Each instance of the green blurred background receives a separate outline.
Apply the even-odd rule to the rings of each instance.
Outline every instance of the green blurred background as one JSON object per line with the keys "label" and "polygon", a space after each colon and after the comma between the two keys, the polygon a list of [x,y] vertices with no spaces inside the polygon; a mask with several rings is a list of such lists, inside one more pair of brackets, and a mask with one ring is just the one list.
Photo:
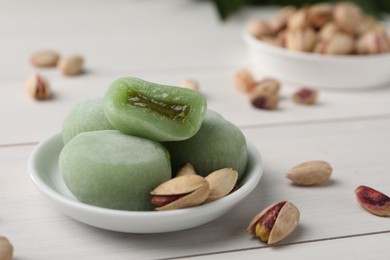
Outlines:
{"label": "green blurred background", "polygon": [[[219,15],[222,20],[226,20],[235,13],[241,8],[245,6],[278,6],[293,5],[299,7],[305,5],[309,5],[322,2],[341,2],[339,1],[310,0],[212,0],[216,7]],[[385,15],[390,13],[390,0],[352,0],[347,2],[353,2],[360,6],[365,12],[374,16],[378,18],[382,18]]]}

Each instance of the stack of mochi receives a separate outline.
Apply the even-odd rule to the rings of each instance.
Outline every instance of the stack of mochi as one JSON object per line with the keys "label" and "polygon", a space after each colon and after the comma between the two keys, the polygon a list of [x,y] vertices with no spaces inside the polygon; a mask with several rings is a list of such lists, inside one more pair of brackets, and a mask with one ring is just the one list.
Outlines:
{"label": "stack of mochi", "polygon": [[161,85],[126,76],[115,81],[110,85],[102,99],[90,100],[79,103],[71,110],[63,122],[62,135],[64,145],[59,158],[59,169],[66,185],[79,201],[95,206],[113,209],[139,211],[153,210],[150,192],[157,186],[175,176],[178,169],[187,163],[191,163],[198,175],[205,176],[214,171],[223,168],[231,168],[237,171],[239,179],[244,175],[247,162],[247,153],[246,140],[240,129],[212,110],[208,110],[205,97],[199,92],[178,87]]}

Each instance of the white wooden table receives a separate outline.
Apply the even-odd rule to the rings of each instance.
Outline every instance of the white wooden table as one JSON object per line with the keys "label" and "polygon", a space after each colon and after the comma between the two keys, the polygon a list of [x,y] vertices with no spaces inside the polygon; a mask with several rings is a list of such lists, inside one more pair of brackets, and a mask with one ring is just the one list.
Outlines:
{"label": "white wooden table", "polygon": [[[244,95],[235,88],[232,80],[235,70],[251,66],[241,36],[244,23],[255,14],[269,16],[270,10],[245,9],[226,22],[220,21],[213,6],[209,2],[192,0],[144,1],[117,0],[55,1],[44,0],[28,1],[0,1],[0,182],[0,235],[7,236],[15,248],[14,257],[19,260],[36,259],[167,259],[175,258],[242,259],[389,259],[390,219],[374,216],[362,209],[355,199],[354,189],[364,183],[390,195],[390,88],[354,91],[321,91],[318,104],[311,107],[297,105],[292,102],[290,96],[297,86],[285,84],[282,89],[282,100],[278,111],[265,111],[252,108]],[[161,234],[140,235],[106,231],[83,224],[66,216],[41,195],[30,180],[27,169],[28,157],[38,142],[60,130],[63,119],[73,105],[82,100],[102,96],[110,83],[120,76],[135,76],[151,81],[173,85],[188,77],[198,80],[211,108],[240,127],[248,139],[254,143],[263,157],[265,170],[258,187],[239,205],[224,216],[210,223],[190,230]],[[52,48],[64,55],[79,53],[85,57],[87,73],[77,77],[64,77],[54,69],[39,69],[40,73],[49,79],[56,98],[42,103],[31,99],[24,90],[24,80],[36,70],[28,62],[30,53],[46,47]],[[246,234],[245,229],[252,217],[267,205],[283,199],[293,202],[301,210],[301,223],[296,231],[276,246],[268,246]],[[298,163],[318,158],[330,162],[334,169],[332,181],[325,186],[304,188],[294,186],[284,177],[287,170]]]}

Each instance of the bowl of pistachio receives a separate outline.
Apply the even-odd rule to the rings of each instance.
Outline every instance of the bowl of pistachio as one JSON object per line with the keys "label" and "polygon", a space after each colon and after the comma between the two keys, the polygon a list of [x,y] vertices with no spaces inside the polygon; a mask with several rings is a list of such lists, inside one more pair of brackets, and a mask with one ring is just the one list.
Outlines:
{"label": "bowl of pistachio", "polygon": [[355,4],[348,2],[338,3],[320,3],[300,8],[286,6],[278,10],[270,19],[254,18],[248,22],[243,34],[244,40],[247,46],[250,57],[255,67],[265,75],[277,78],[283,81],[301,86],[334,89],[345,89],[370,88],[384,86],[390,83],[390,75],[387,70],[390,65],[390,38],[388,28],[385,23],[377,20],[373,17],[366,14]]}

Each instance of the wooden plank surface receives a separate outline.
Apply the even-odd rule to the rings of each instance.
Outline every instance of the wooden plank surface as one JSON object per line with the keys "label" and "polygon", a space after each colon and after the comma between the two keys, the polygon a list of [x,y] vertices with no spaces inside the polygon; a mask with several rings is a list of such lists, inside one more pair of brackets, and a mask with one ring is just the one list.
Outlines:
{"label": "wooden plank surface", "polygon": [[[139,235],[105,231],[82,224],[66,216],[38,193],[28,176],[26,161],[34,145],[0,148],[1,167],[0,182],[2,186],[0,193],[1,218],[0,230],[12,240],[16,248],[16,257],[32,259],[47,259],[60,257],[94,259],[97,255],[103,259],[111,256],[115,259],[125,259],[130,256],[145,259],[180,257],[235,251],[257,250],[267,246],[248,236],[245,230],[252,217],[266,206],[280,200],[290,200],[300,209],[302,215],[299,227],[294,233],[281,243],[292,249],[297,244],[301,247],[308,242],[310,248],[314,247],[313,242],[325,241],[332,239],[361,236],[371,240],[370,234],[387,234],[390,230],[390,223],[387,219],[368,214],[355,200],[354,189],[359,185],[363,184],[388,192],[390,137],[386,129],[390,128],[390,119],[378,119],[349,122],[313,124],[245,129],[244,133],[249,140],[254,143],[262,155],[265,167],[264,174],[258,187],[239,205],[224,216],[208,224],[189,230],[163,234]],[[300,187],[292,185],[285,177],[285,172],[297,163],[314,159],[328,160],[334,168],[333,180],[326,185],[317,187]],[[264,251],[281,259],[285,256],[276,249]],[[73,248],[62,255],[67,245]]]}

